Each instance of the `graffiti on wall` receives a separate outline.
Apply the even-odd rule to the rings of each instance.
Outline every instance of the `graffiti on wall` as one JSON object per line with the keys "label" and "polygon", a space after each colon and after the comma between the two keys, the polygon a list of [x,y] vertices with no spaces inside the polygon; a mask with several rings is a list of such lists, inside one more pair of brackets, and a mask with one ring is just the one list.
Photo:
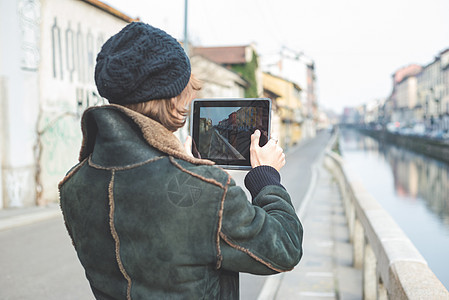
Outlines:
{"label": "graffiti on wall", "polygon": [[33,174],[33,170],[27,167],[22,168],[12,168],[4,169],[3,172],[5,186],[7,187],[6,194],[7,203],[5,203],[7,207],[21,207],[30,203],[24,203],[27,201],[32,201],[33,197],[29,195],[30,189],[22,183],[31,182]]}
{"label": "graffiti on wall", "polygon": [[103,105],[107,103],[105,99],[102,97],[94,90],[87,88],[78,87],[77,89],[76,87],[76,98],[77,116],[81,116],[82,112],[88,107],[92,106]]}
{"label": "graffiti on wall", "polygon": [[47,49],[48,67],[44,80],[54,89],[44,91],[42,111],[40,112],[38,133],[39,139],[36,149],[36,155],[39,166],[36,172],[37,192],[38,202],[53,201],[57,199],[57,185],[69,169],[77,160],[81,142],[80,117],[87,107],[107,104],[107,100],[98,95],[94,80],[94,72],[96,56],[104,42],[108,28],[90,28],[85,22],[54,16],[46,30],[48,38],[44,48]]}
{"label": "graffiti on wall", "polygon": [[96,91],[94,80],[94,71],[96,56],[104,42],[104,34],[100,32],[95,35],[90,28],[82,28],[81,22],[76,23],[69,20],[63,23],[64,25],[59,22],[55,16],[51,30],[52,75],[54,80],[61,81],[67,81],[75,86],[75,99],[78,113],[82,112],[86,107],[105,104],[107,102]]}
{"label": "graffiti on wall", "polygon": [[[95,60],[96,55],[104,42],[104,34],[98,33],[96,38],[90,29],[85,30],[81,28],[81,23],[79,22],[74,26],[71,21],[67,21],[63,29],[55,16],[53,25],[51,28],[52,50],[53,77],[57,79],[63,80],[67,78],[72,82],[77,81],[83,83],[93,83],[93,76]],[[63,52],[63,45],[65,50]]]}
{"label": "graffiti on wall", "polygon": [[[72,115],[66,114],[48,126],[41,136],[41,142],[45,147],[44,152],[46,164],[45,165],[45,169],[48,176],[59,176],[68,170],[67,155],[77,153],[80,146],[79,142],[81,134],[79,127],[79,120]],[[46,122],[51,122],[47,116]],[[72,160],[77,158],[76,156],[72,156]]]}

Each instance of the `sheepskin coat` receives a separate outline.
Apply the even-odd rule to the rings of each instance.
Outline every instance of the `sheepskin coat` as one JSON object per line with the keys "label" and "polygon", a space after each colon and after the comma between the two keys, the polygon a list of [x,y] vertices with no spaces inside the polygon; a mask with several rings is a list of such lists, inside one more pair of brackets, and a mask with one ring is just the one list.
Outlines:
{"label": "sheepskin coat", "polygon": [[247,272],[255,274],[271,274],[291,270],[300,260],[302,253],[302,226],[291,203],[289,195],[280,184],[278,171],[268,166],[255,168],[248,175],[256,183],[249,188],[254,197],[250,203],[243,191],[225,171],[213,165],[211,161],[194,158],[188,155],[177,138],[159,123],[143,115],[118,105],[109,105],[87,109],[82,118],[83,142],[80,153],[79,163],[70,170],[60,184],[60,203],[67,229],[96,299],[239,299],[239,272]]}

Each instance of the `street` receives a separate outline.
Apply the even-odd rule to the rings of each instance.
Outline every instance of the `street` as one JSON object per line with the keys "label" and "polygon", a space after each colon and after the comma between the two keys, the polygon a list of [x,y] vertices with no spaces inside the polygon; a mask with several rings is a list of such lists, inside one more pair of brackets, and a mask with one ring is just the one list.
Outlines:
{"label": "street", "polygon": [[[281,170],[281,182],[290,194],[295,209],[298,210],[311,182],[311,170],[312,166],[317,160],[323,152],[330,137],[329,132],[321,132],[313,139],[308,140],[289,150],[286,154],[286,164]],[[240,273],[240,295],[242,300],[251,300],[256,299],[262,288],[264,282],[267,277]],[[243,186],[243,181],[244,173],[238,177],[232,173],[233,176],[237,183]]]}
{"label": "street", "polygon": [[[0,231],[0,265],[2,271],[0,275],[0,299],[5,300],[28,299],[38,300],[67,299],[94,299],[87,280],[84,275],[84,271],[80,265],[70,239],[63,224],[62,216],[52,219],[18,227],[11,229]],[[310,183],[311,175],[311,167],[323,152],[331,134],[322,131],[313,139],[308,140],[292,148],[287,154],[287,164],[281,171],[282,183],[290,193],[296,210],[298,209]],[[241,274],[241,299],[256,299],[261,290],[266,277]],[[238,185],[242,185],[245,172],[238,171],[231,172]]]}
{"label": "street", "polygon": [[1,268],[0,281],[0,299],[6,300],[31,299],[39,300],[76,299],[94,299],[87,280],[84,275],[84,271],[79,262],[66,230],[61,216],[52,219],[18,227],[0,232],[0,264]]}

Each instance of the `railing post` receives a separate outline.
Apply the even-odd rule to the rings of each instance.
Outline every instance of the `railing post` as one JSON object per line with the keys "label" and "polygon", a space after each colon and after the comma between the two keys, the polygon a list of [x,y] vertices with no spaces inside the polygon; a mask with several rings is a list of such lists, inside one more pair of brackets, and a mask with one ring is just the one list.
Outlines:
{"label": "railing post", "polygon": [[388,300],[387,291],[382,281],[380,279],[378,283],[377,295],[377,299],[380,300]]}
{"label": "railing post", "polygon": [[364,253],[363,274],[363,296],[365,300],[377,300],[377,281],[378,283],[376,268],[376,258],[371,246],[368,244],[366,244]]}
{"label": "railing post", "polygon": [[363,267],[364,248],[365,244],[364,235],[364,231],[362,225],[358,219],[355,219],[354,225],[353,242],[354,263],[354,267],[360,269]]}
{"label": "railing post", "polygon": [[346,210],[348,221],[348,227],[350,235],[351,241],[352,242],[354,241],[355,237],[355,224],[356,220],[355,207],[352,199],[349,199],[349,196],[348,199],[346,201]]}

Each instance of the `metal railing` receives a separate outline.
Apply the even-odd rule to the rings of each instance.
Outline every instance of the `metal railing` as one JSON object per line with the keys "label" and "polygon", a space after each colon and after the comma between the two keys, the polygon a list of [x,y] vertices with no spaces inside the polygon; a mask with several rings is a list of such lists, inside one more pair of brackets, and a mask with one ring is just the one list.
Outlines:
{"label": "metal railing", "polygon": [[337,154],[328,150],[324,158],[324,163],[338,183],[344,203],[351,241],[353,247],[354,267],[362,269],[363,279],[363,299],[449,299],[449,292],[430,269],[426,261],[406,235],[387,212],[381,206],[365,189],[354,173],[345,164],[342,158]]}

